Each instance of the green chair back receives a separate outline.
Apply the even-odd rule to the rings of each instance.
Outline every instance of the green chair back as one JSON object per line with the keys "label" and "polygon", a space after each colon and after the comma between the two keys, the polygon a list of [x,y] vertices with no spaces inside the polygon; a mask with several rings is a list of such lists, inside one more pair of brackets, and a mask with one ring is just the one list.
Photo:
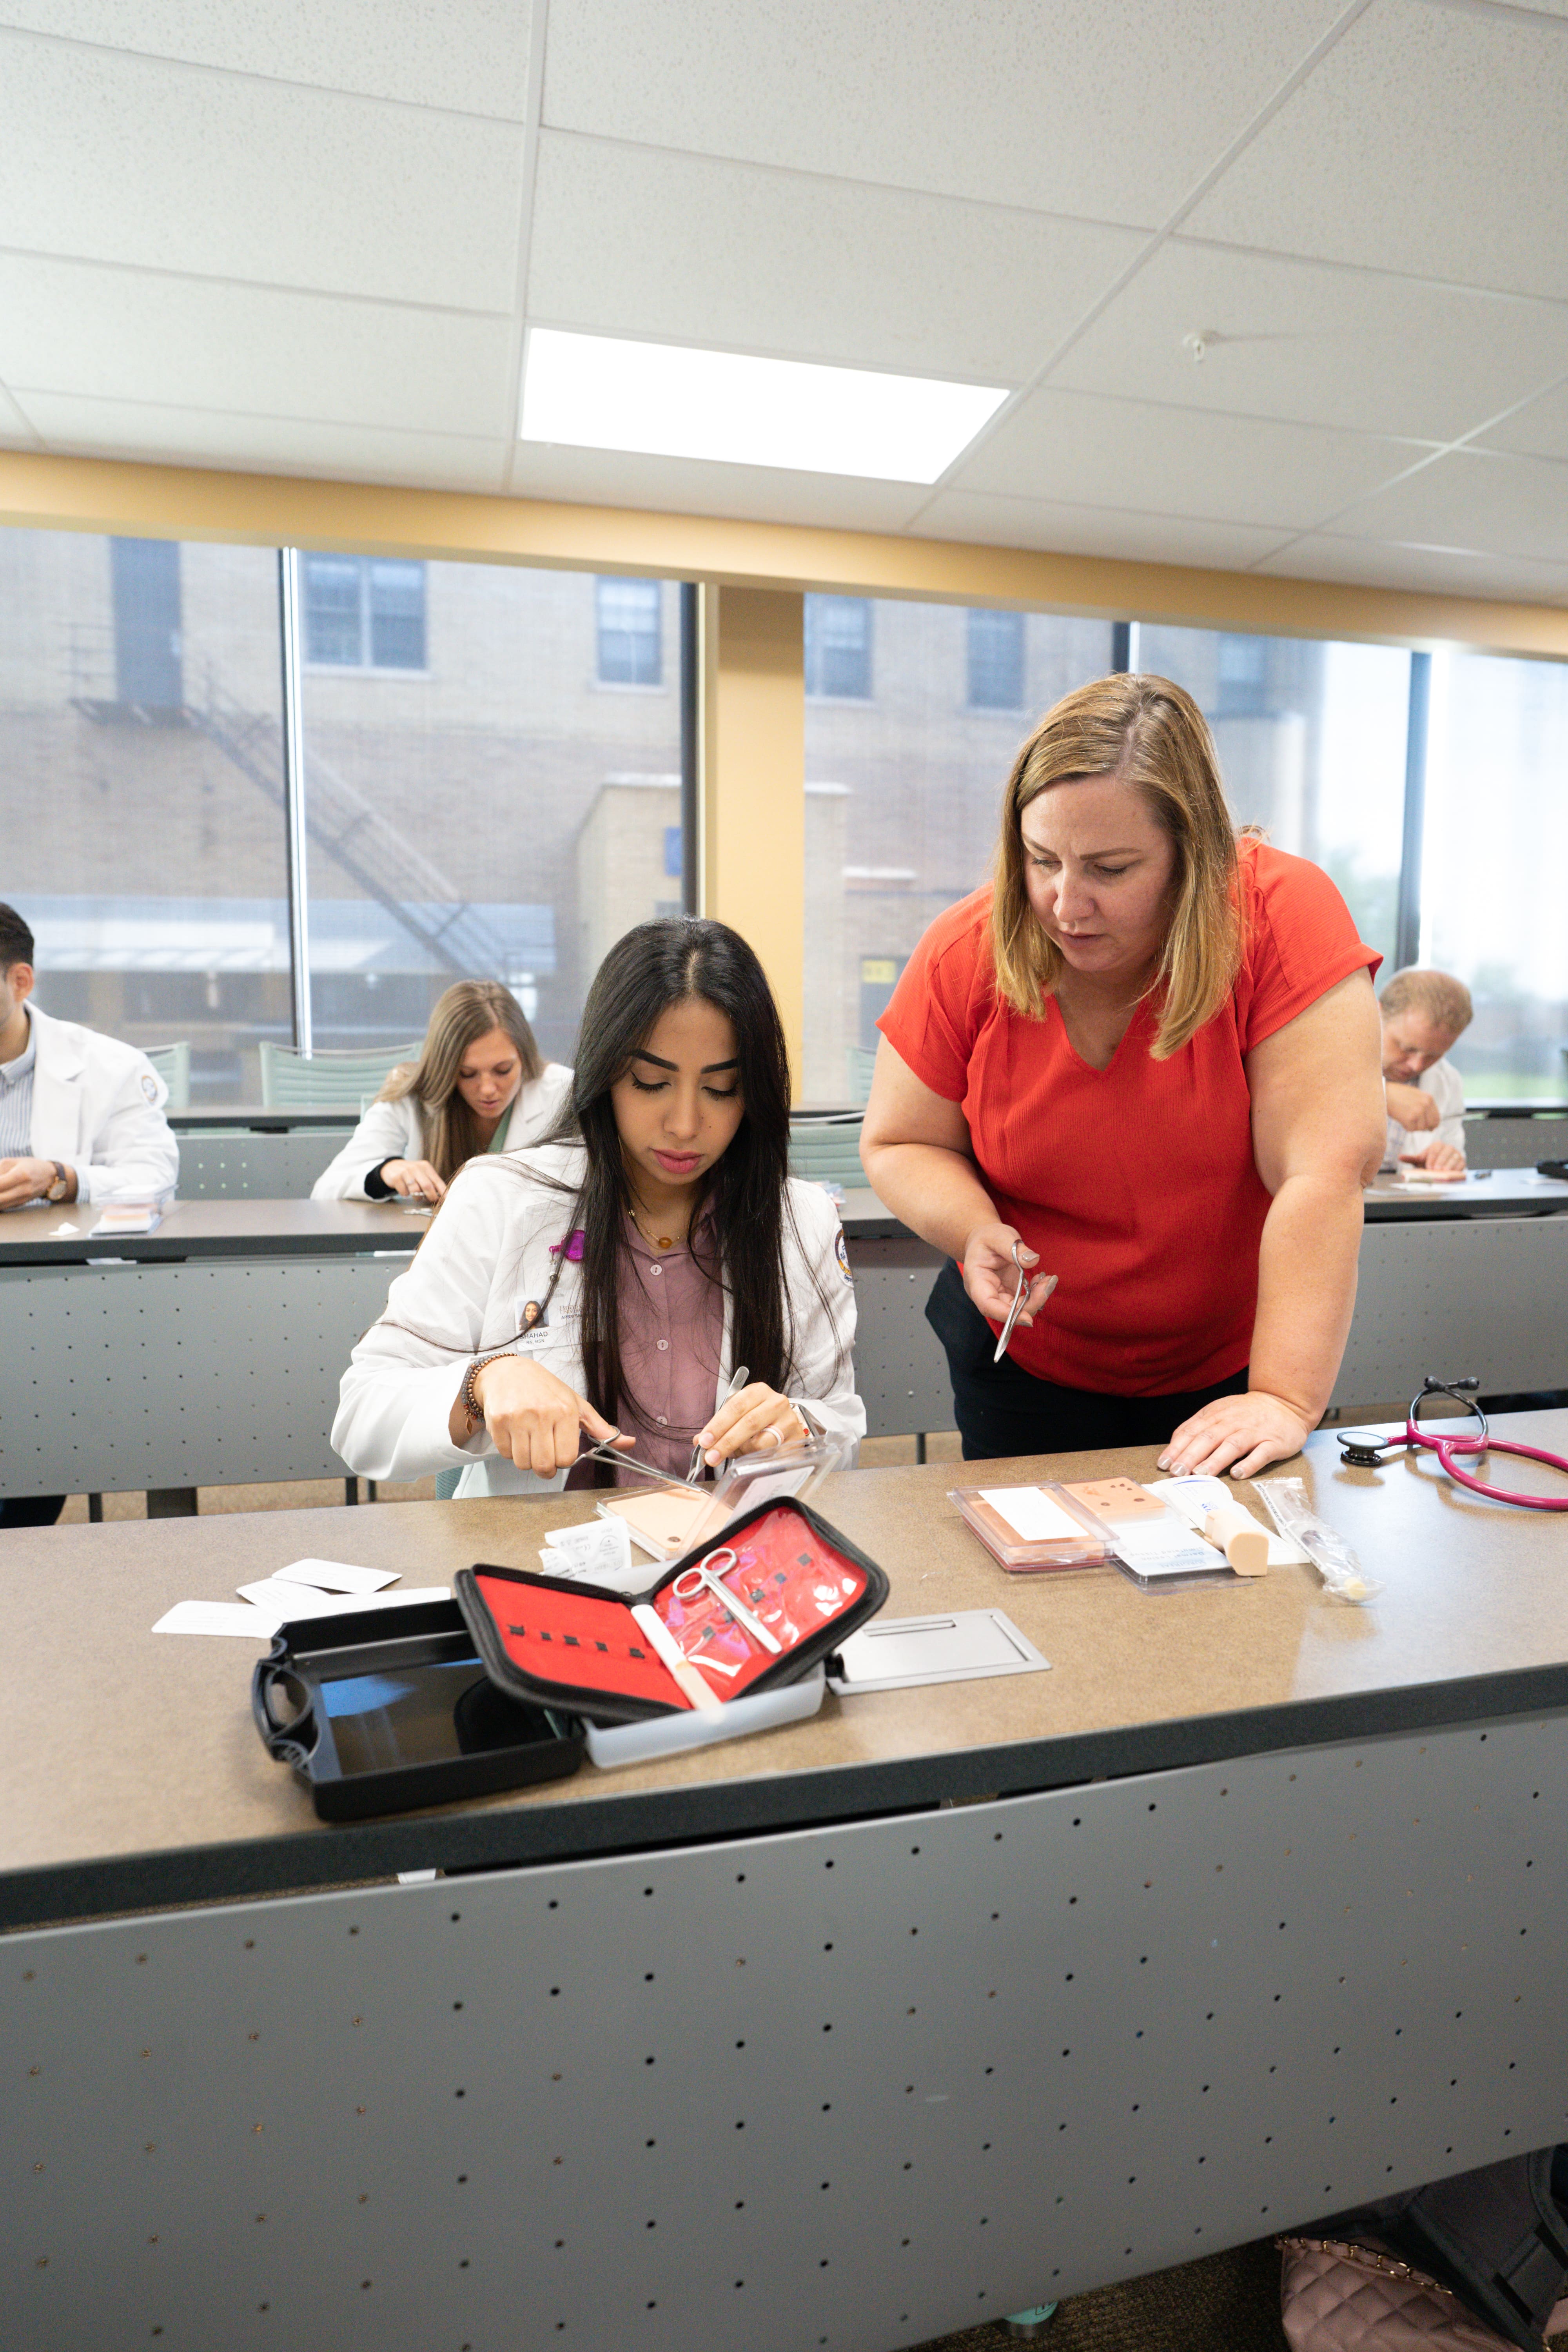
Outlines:
{"label": "green chair back", "polygon": [[367,1052],[317,1052],[310,1055],[264,1040],[259,1046],[263,1107],[269,1108],[338,1108],[358,1111],[363,1101],[377,1095],[394,1067],[418,1059],[423,1047],[419,1042]]}
{"label": "green chair back", "polygon": [[849,1098],[853,1104],[863,1106],[868,1101],[877,1049],[857,1046],[847,1047],[847,1054]]}
{"label": "green chair back", "polygon": [[184,1110],[190,1107],[190,1067],[191,1047],[188,1041],[182,1041],[162,1048],[144,1049],[146,1057],[168,1087],[167,1110]]}
{"label": "green chair back", "polygon": [[867,1181],[860,1163],[858,1150],[862,1121],[858,1116],[791,1120],[789,1164],[791,1174],[814,1181],[837,1183],[847,1191],[864,1187]]}

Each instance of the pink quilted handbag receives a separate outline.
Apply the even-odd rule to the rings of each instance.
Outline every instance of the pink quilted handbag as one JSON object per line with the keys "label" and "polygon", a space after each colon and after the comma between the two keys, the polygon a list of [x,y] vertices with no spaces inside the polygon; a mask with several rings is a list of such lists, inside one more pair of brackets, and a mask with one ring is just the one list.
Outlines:
{"label": "pink quilted handbag", "polygon": [[[1283,2258],[1281,2290],[1283,2328],[1293,2352],[1513,2352],[1505,2340],[1473,2318],[1445,2288],[1404,2263],[1367,2246],[1344,2242],[1293,2237],[1278,2240]],[[1548,2324],[1549,2334],[1568,2320],[1568,2305],[1560,2305]]]}

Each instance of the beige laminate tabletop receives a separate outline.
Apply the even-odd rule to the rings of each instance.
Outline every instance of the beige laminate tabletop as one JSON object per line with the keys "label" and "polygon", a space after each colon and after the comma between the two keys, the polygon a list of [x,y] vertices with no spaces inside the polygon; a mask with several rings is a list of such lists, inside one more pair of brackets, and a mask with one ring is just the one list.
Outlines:
{"label": "beige laminate tabletop", "polygon": [[[229,1638],[153,1636],[150,1627],[178,1599],[233,1599],[235,1587],[309,1554],[399,1570],[411,1584],[440,1583],[474,1560],[534,1567],[543,1528],[590,1513],[587,1497],[521,1498],[139,1522],[0,1533],[0,1632],[13,1691],[0,1780],[0,1925],[385,1874],[399,1869],[517,1862],[763,1829],[1568,1704],[1568,1517],[1494,1505],[1449,1486],[1429,1454],[1366,1470],[1342,1468],[1331,1433],[1311,1439],[1306,1466],[1321,1510],[1355,1546],[1382,1594],[1366,1609],[1331,1600],[1307,1567],[1276,1570],[1258,1583],[1147,1595],[1111,1569],[1009,1578],[970,1535],[945,1496],[965,1475],[956,1465],[855,1472],[831,1481],[817,1507],[888,1570],[889,1617],[999,1605],[1053,1662],[1047,1673],[835,1698],[811,1722],[622,1771],[599,1772],[452,1807],[358,1824],[321,1825],[289,1770],[267,1759],[249,1718],[248,1679],[264,1645]],[[1154,1449],[971,1465],[969,1478],[1006,1485],[1041,1475],[1155,1475]],[[1506,1416],[1494,1430],[1561,1451],[1568,1447],[1568,1412]],[[1498,1484],[1551,1486],[1551,1473],[1496,1457]]]}

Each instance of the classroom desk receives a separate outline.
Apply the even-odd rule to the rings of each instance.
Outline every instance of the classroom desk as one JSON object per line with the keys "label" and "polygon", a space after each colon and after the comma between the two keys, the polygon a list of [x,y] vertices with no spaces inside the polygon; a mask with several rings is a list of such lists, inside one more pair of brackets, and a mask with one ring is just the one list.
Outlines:
{"label": "classroom desk", "polygon": [[161,1496],[160,1509],[192,1509],[200,1485],[343,1476],[344,1466],[328,1444],[342,1373],[359,1334],[382,1312],[389,1282],[416,1249],[426,1224],[398,1204],[224,1200],[178,1203],[151,1235],[92,1239],[96,1210],[27,1209],[0,1217],[0,1314],[9,1354],[6,1406],[0,1435],[0,1482],[8,1496],[143,1488]]}
{"label": "classroom desk", "polygon": [[[320,1550],[435,1580],[476,1558],[526,1562],[545,1524],[587,1508],[556,1497],[15,1533],[0,1538],[0,1640],[24,1660],[4,1762],[5,1999],[26,2073],[7,2114],[17,2193],[4,2220],[16,2341],[45,2347],[149,2339],[174,2352],[289,2339],[346,2347],[639,2343],[657,2352],[877,2352],[1261,2235],[1361,2199],[1563,2137],[1562,1917],[1568,1893],[1568,1528],[1453,1491],[1426,1457],[1348,1472],[1321,1434],[1305,1475],[1384,1591],[1366,1611],[1331,1601],[1310,1570],[1154,1599],[1109,1571],[1005,1579],[945,1505],[943,1466],[842,1475],[821,1507],[889,1570],[891,1615],[1000,1604],[1053,1661],[1050,1674],[828,1701],[814,1721],[706,1753],[379,1823],[324,1828],[248,1723],[249,1645],[151,1636],[160,1612]],[[1150,1450],[987,1467],[990,1479],[1153,1469]],[[1509,1430],[1563,1450],[1568,1413],[1511,1416]]]}

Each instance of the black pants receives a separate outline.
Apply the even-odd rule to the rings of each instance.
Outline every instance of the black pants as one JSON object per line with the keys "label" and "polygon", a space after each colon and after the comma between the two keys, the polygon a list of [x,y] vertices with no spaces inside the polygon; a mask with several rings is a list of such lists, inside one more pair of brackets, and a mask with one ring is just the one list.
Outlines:
{"label": "black pants", "polygon": [[57,1522],[68,1498],[64,1494],[0,1501],[0,1529],[27,1527],[50,1526]]}
{"label": "black pants", "polygon": [[1141,1444],[1163,1444],[1181,1423],[1210,1401],[1247,1390],[1247,1368],[1206,1388],[1159,1396],[1130,1396],[1079,1391],[1048,1383],[1019,1367],[1010,1355],[993,1364],[996,1336],[966,1294],[956,1265],[950,1259],[937,1277],[924,1312],[947,1354],[956,1419],[966,1460],[1104,1450]]}

